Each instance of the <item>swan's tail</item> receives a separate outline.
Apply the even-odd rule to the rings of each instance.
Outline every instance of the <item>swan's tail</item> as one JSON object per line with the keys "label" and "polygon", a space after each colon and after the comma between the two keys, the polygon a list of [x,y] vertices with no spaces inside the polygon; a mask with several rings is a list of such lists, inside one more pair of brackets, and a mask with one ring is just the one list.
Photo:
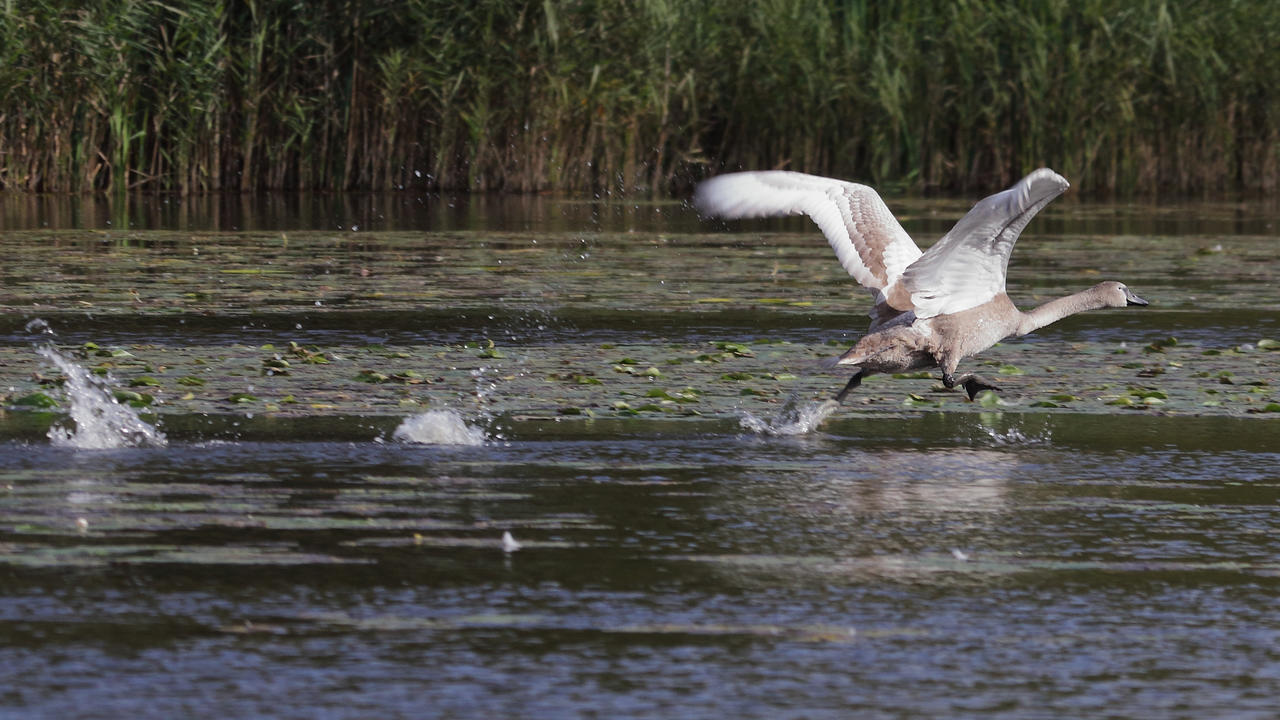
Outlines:
{"label": "swan's tail", "polygon": [[837,357],[825,359],[819,362],[824,369],[833,369],[839,366],[859,365],[867,359],[863,353],[855,352],[858,348],[854,347]]}

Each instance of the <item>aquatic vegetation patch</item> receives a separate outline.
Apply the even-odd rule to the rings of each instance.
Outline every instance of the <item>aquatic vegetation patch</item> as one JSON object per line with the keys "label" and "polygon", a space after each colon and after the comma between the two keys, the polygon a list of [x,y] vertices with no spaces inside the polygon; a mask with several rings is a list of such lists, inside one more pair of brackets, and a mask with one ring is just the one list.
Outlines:
{"label": "aquatic vegetation patch", "polygon": [[[818,364],[857,339],[863,297],[852,298],[825,244],[808,232],[752,238],[770,252],[725,251],[721,235],[672,235],[652,246],[630,233],[592,235],[589,254],[571,236],[533,233],[499,241],[482,233],[361,233],[376,248],[360,258],[371,274],[342,273],[343,292],[333,286],[333,268],[350,267],[350,246],[332,233],[290,232],[286,244],[277,233],[209,233],[198,236],[132,231],[115,233],[107,251],[94,233],[6,233],[0,240],[17,260],[0,268],[0,306],[18,310],[59,298],[48,314],[53,328],[76,333],[63,347],[96,376],[115,378],[126,403],[143,404],[158,416],[250,413],[295,417],[348,414],[393,416],[429,406],[546,418],[632,417],[648,413],[681,416],[680,408],[696,408],[701,417],[733,418],[744,411],[768,417],[786,402],[780,389],[817,402],[832,396],[848,377]],[[1175,280],[1148,280],[1139,287],[1173,309],[1145,308],[1141,319],[1094,313],[1070,327],[1003,343],[961,368],[996,377],[1003,390],[988,408],[938,387],[937,373],[927,371],[872,378],[835,414],[949,412],[1150,412],[1252,416],[1280,398],[1274,383],[1280,356],[1266,332],[1248,328],[1221,342],[1219,324],[1239,317],[1236,290],[1248,294],[1260,325],[1280,309],[1276,286],[1255,270],[1268,262],[1266,243],[1227,237],[1211,271],[1193,267]],[[1026,272],[1052,266],[1054,274],[1036,277],[1036,293],[1049,297],[1090,282],[1101,251],[1117,267],[1140,251],[1149,278],[1164,278],[1200,239],[1130,237],[1123,248],[1102,237],[1063,236],[1050,243],[1025,242]],[[0,402],[17,411],[57,410],[61,374],[46,374],[24,335],[0,349]],[[47,286],[31,281],[49,268],[100,268],[102,282],[84,293],[43,294]],[[216,286],[203,282],[210,256],[247,268],[270,262],[285,274],[224,273]],[[813,298],[811,307],[762,300],[781,297],[769,278],[781,253],[794,271],[786,297]],[[478,269],[498,262],[529,271],[507,274],[498,290]],[[1198,293],[1193,309],[1186,305],[1186,283],[1232,287],[1226,295]],[[1022,303],[1026,297],[1015,268],[1010,291]],[[724,292],[725,278],[750,278]],[[1166,396],[1130,394],[1138,385]],[[405,260],[429,252],[431,263]],[[695,298],[721,298],[727,302],[696,303]],[[163,277],[145,269],[163,265]],[[709,278],[709,263],[723,271]]]}
{"label": "aquatic vegetation patch", "polygon": [[[770,352],[720,357],[716,362],[682,362],[702,355],[698,343],[663,342],[629,347],[627,353],[602,366],[594,357],[599,349],[563,343],[521,346],[514,358],[479,358],[462,346],[438,345],[405,346],[393,352],[341,345],[321,349],[332,360],[318,364],[290,364],[287,373],[262,374],[258,349],[238,345],[189,347],[131,346],[132,363],[111,370],[124,386],[113,391],[123,402],[149,406],[161,415],[231,411],[232,406],[272,404],[271,412],[292,415],[315,413],[385,414],[403,407],[442,403],[458,407],[477,406],[496,413],[562,415],[560,408],[572,407],[596,412],[630,411],[665,400],[680,405],[696,403],[701,414],[731,415],[744,407],[775,405],[780,387],[817,400],[829,398],[845,381],[845,373],[822,370],[812,360],[811,346],[801,343],[767,346]],[[1280,375],[1280,354],[1265,352],[1204,355],[1203,348],[1185,343],[1166,349],[1160,373],[1150,373],[1148,365],[1097,361],[1107,348],[1083,342],[1079,364],[1067,365],[1051,346],[1008,344],[990,351],[1003,390],[996,399],[972,403],[940,386],[935,374],[924,372],[870,379],[839,413],[894,410],[977,411],[986,403],[1007,413],[1020,407],[1077,412],[1107,412],[1111,406],[1158,408],[1163,412],[1242,413],[1280,399],[1270,379]],[[3,398],[12,409],[53,409],[59,406],[55,395],[40,389],[52,378],[33,379],[31,372],[41,361],[28,347],[0,347],[0,382],[11,389]],[[145,374],[144,365],[167,367],[163,376]],[[629,407],[613,407],[621,395]]]}

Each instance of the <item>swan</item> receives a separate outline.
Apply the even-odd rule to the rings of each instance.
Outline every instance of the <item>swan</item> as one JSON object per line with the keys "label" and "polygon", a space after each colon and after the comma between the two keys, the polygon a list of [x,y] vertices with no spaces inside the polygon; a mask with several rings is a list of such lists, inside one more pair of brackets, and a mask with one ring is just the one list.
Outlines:
{"label": "swan", "polygon": [[935,244],[922,253],[874,189],[865,185],[790,171],[737,172],[713,177],[697,185],[692,202],[702,216],[730,219],[805,214],[818,225],[845,270],[874,296],[868,333],[830,365],[851,367],[855,373],[834,399],[838,404],[870,374],[903,372],[938,367],[946,388],[962,385],[971,401],[979,391],[1000,389],[974,374],[955,375],[960,362],[1013,335],[1022,336],[1072,314],[1102,308],[1148,305],[1124,284],[1105,280],[1086,290],[1053,300],[1024,313],[1006,295],[1007,262],[1020,233],[1041,209],[1068,189],[1069,183],[1058,173],[1041,167],[1005,190],[982,199]]}

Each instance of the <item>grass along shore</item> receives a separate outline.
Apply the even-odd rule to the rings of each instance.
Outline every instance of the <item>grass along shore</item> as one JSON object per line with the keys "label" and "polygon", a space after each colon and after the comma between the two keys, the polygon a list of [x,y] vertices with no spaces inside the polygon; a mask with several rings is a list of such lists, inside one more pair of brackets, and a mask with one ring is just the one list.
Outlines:
{"label": "grass along shore", "polygon": [[1280,179],[1280,69],[1280,5],[1262,0],[1227,3],[1111,0],[959,3],[786,0],[481,2],[336,0],[311,4],[271,0],[76,3],[10,0],[0,5],[0,189],[29,191],[156,190],[340,190],[682,192],[700,177],[724,169],[789,168],[928,192],[970,192],[1001,187],[1035,166],[1052,165],[1085,191],[1122,193],[1274,192]]}

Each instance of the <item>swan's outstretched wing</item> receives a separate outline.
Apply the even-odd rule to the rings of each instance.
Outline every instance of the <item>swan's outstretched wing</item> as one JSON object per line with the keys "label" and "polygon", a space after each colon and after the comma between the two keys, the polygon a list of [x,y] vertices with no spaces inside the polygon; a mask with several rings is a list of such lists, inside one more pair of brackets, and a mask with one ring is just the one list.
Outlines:
{"label": "swan's outstretched wing", "polygon": [[730,219],[806,214],[819,226],[844,268],[856,281],[876,294],[878,300],[897,282],[907,267],[921,256],[921,252],[891,213],[876,191],[864,185],[789,171],[759,171],[720,175],[698,185],[694,199],[695,208],[705,215]]}
{"label": "swan's outstretched wing", "polygon": [[1042,208],[1065,191],[1070,185],[1064,178],[1051,170],[1042,168],[1033,172],[1006,190],[983,199],[940,240],[905,270],[902,281],[911,298],[917,317],[924,318],[963,311],[983,304],[1005,290],[1007,264],[1014,245],[1023,229]]}

